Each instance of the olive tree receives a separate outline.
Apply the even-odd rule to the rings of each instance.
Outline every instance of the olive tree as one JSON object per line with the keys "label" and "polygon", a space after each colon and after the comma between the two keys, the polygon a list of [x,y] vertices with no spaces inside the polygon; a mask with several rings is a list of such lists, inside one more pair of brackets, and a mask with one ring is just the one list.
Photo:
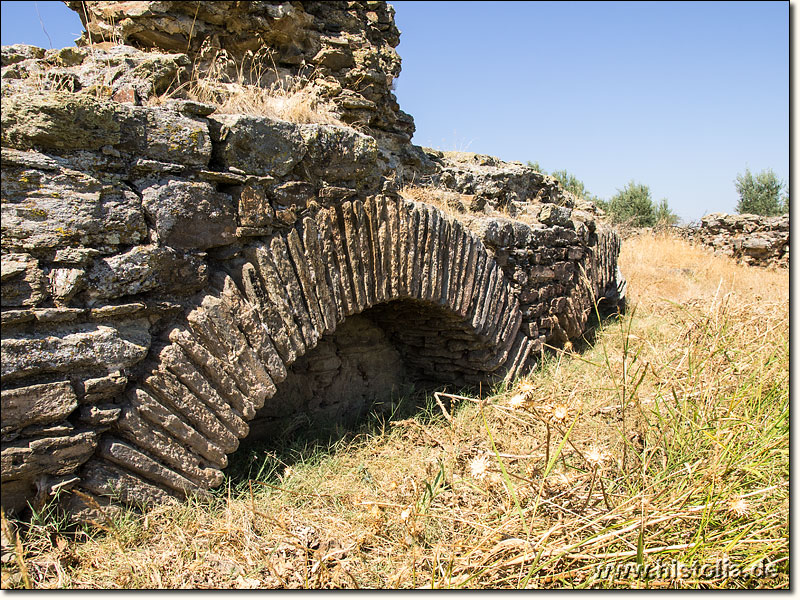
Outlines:
{"label": "olive tree", "polygon": [[755,214],[765,216],[774,216],[788,212],[788,195],[780,196],[785,185],[770,168],[754,175],[747,168],[744,174],[738,174],[735,183],[739,198],[737,205],[737,212]]}

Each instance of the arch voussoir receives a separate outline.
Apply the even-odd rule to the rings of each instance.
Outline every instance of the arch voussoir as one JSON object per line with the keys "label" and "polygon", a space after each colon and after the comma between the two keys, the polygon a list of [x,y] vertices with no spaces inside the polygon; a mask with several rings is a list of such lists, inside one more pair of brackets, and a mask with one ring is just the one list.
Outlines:
{"label": "arch voussoir", "polygon": [[289,253],[286,242],[283,236],[279,234],[272,237],[270,244],[272,255],[284,294],[288,297],[292,315],[299,325],[305,342],[306,349],[313,348],[319,340],[321,333],[321,327],[315,327],[303,296],[302,288],[289,258]]}
{"label": "arch voussoir", "polygon": [[306,350],[306,345],[299,321],[294,318],[294,311],[274,263],[269,247],[258,247],[244,254],[251,260],[252,274],[248,268],[246,274],[243,270],[243,281],[252,288],[248,299],[258,307],[268,325],[269,330],[273,332],[273,340],[279,340],[284,334],[287,341],[283,344],[286,355],[284,361],[286,362],[304,354]]}
{"label": "arch voussoir", "polygon": [[[321,249],[319,244],[320,236],[316,220],[310,217],[305,217],[302,223],[303,227],[302,248],[309,261],[311,285],[315,289],[325,327],[325,334],[333,332],[338,322],[336,307],[334,303],[332,288],[332,282],[329,282],[324,263]],[[335,269],[335,264],[330,266]]]}
{"label": "arch voussoir", "polygon": [[238,327],[240,334],[236,333],[236,341],[241,343],[243,339],[265,368],[273,383],[278,384],[286,378],[286,368],[262,320],[257,306],[248,302],[230,275],[221,271],[212,276],[212,281],[217,287],[217,293],[221,302],[220,309],[225,311],[225,316]]}

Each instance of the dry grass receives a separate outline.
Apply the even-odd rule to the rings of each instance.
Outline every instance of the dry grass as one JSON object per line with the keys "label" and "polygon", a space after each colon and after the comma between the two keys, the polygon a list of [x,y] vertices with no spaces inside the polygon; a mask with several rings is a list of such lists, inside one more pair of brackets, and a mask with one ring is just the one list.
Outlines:
{"label": "dry grass", "polygon": [[[34,588],[88,587],[249,587],[548,588],[603,587],[693,588],[788,587],[788,273],[745,267],[666,235],[628,238],[620,261],[633,295],[628,315],[599,325],[593,346],[581,354],[560,352],[544,357],[543,367],[510,390],[496,389],[481,399],[442,395],[408,418],[378,421],[329,447],[296,446],[291,457],[251,452],[251,480],[233,477],[214,500],[121,515],[107,531],[87,530],[74,535],[52,516],[40,515],[22,536],[24,564]],[[632,562],[634,568],[669,567],[672,561],[702,566],[693,572],[605,578],[599,567]],[[725,559],[742,568],[764,561],[776,575],[751,579],[726,576],[710,568]],[[18,565],[3,566],[3,588],[25,585]]]}
{"label": "dry grass", "polygon": [[400,189],[400,195],[407,199],[432,205],[438,208],[447,215],[453,219],[457,219],[471,213],[470,208],[474,196],[462,194],[453,191],[442,187],[407,184]]}
{"label": "dry grass", "polygon": [[326,124],[353,128],[341,121],[334,103],[313,86],[313,73],[302,76],[283,76],[272,60],[268,47],[254,53],[249,51],[241,61],[232,61],[224,50],[206,48],[195,61],[189,81],[180,85],[175,85],[169,93],[149,99],[149,105],[159,105],[169,99],[180,97],[216,106],[219,113],[244,114],[269,117],[301,124]]}
{"label": "dry grass", "polygon": [[512,211],[508,205],[494,206],[484,202],[478,203],[475,195],[457,193],[441,185],[418,185],[413,183],[404,185],[400,190],[400,194],[405,198],[435,206],[451,218],[464,221],[470,217],[494,216],[517,220],[528,224],[537,223],[538,209],[533,207],[538,205],[528,205],[534,212]]}
{"label": "dry grass", "polygon": [[187,94],[189,99],[217,106],[216,113],[244,114],[269,117],[301,124],[327,124],[347,127],[339,118],[333,104],[320,98],[311,88],[299,83],[288,86],[278,83],[266,88],[250,84],[217,82],[206,78],[193,81]]}

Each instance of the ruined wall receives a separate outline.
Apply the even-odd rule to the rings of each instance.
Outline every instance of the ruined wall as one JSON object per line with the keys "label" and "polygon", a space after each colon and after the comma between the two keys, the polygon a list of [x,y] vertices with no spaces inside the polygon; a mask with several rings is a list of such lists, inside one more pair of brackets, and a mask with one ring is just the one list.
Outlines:
{"label": "ruined wall", "polygon": [[298,80],[306,84],[321,97],[335,102],[341,121],[364,128],[382,141],[382,146],[400,154],[404,160],[415,160],[416,154],[408,146],[414,131],[413,118],[401,110],[392,91],[393,82],[400,72],[401,61],[396,51],[400,33],[394,23],[394,9],[384,2],[373,1],[361,2],[326,1],[320,2],[233,2],[71,1],[66,4],[78,13],[87,29],[78,45],[112,41],[147,50],[156,50],[185,55],[192,71],[181,78],[212,76],[223,82],[241,81],[269,85],[278,80],[289,86]]}
{"label": "ruined wall", "polygon": [[[228,457],[244,438],[285,432],[301,420],[350,421],[407,386],[461,386],[512,378],[533,367],[545,342],[556,345],[581,336],[595,300],[617,305],[623,280],[615,269],[620,240],[587,206],[579,207],[550,180],[520,165],[474,159],[450,161],[417,148],[421,172],[475,209],[450,212],[406,197],[380,136],[342,126],[291,123],[263,116],[215,113],[215,107],[181,99],[150,107],[124,88],[154,89],[185,63],[181,55],[119,47],[50,51],[21,46],[2,49],[2,503],[17,511],[57,495],[75,513],[88,509],[74,489],[102,504],[114,501],[147,503],[177,500],[221,484]],[[356,13],[375,3],[348,3]],[[118,74],[110,84],[106,77],[109,67]]]}
{"label": "ruined wall", "polygon": [[714,213],[702,217],[698,227],[688,229],[687,233],[692,240],[712,248],[715,252],[732,257],[746,264],[756,266],[789,268],[789,236],[790,232],[789,215],[770,217],[748,214],[735,215],[722,213]]}

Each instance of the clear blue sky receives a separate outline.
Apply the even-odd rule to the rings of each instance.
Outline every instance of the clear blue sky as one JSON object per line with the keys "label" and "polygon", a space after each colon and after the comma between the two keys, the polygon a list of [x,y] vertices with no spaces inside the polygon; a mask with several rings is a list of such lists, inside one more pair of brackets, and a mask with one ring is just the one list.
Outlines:
{"label": "clear blue sky", "polygon": [[[607,199],[631,179],[649,185],[656,201],[664,197],[681,217],[691,220],[713,211],[734,212],[737,198],[733,179],[747,167],[756,172],[770,167],[787,183],[789,175],[789,6],[788,2],[417,2],[395,1],[396,21],[402,33],[399,50],[404,66],[395,89],[401,108],[416,118],[416,144],[491,154],[506,160],[537,161],[547,170],[566,168],[582,180],[591,192]],[[25,43],[51,47],[36,13],[36,6],[54,48],[71,45],[82,29],[78,16],[59,2],[2,2],[2,44]]]}

